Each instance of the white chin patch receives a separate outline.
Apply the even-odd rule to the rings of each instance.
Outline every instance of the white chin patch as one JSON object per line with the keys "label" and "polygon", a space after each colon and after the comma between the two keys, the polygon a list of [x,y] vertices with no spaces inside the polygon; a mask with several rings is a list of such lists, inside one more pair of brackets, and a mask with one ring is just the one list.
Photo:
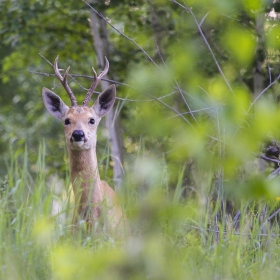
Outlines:
{"label": "white chin patch", "polygon": [[84,141],[79,141],[77,142],[73,142],[75,146],[76,145],[80,147],[82,147],[84,145]]}
{"label": "white chin patch", "polygon": [[80,141],[76,142],[72,142],[73,148],[76,149],[81,150],[82,149],[86,149],[85,144],[85,142],[83,141]]}

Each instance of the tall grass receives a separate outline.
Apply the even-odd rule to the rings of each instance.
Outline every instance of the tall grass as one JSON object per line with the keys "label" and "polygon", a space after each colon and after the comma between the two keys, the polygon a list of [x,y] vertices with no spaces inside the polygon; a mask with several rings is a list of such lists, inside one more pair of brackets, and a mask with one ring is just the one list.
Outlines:
{"label": "tall grass", "polygon": [[[240,200],[240,211],[236,217],[220,210],[210,199],[210,186],[207,192],[201,192],[182,200],[182,170],[178,170],[178,182],[175,192],[168,191],[163,176],[164,168],[150,162],[149,168],[161,168],[153,171],[154,176],[145,181],[145,191],[140,192],[136,187],[140,185],[141,177],[149,171],[141,169],[146,163],[139,159],[136,167],[140,177],[133,173],[127,183],[125,200],[123,204],[132,228],[132,235],[124,240],[92,234],[81,231],[75,234],[70,231],[72,206],[68,195],[62,210],[67,220],[62,224],[59,214],[52,217],[52,201],[58,197],[52,190],[46,177],[44,157],[44,144],[39,148],[36,174],[31,174],[27,150],[22,156],[12,152],[8,163],[8,174],[1,179],[0,200],[0,279],[201,279],[278,279],[280,272],[280,231],[277,221],[265,223],[261,216],[265,205],[273,209],[276,203]],[[65,179],[65,193],[68,193],[69,180]]]}

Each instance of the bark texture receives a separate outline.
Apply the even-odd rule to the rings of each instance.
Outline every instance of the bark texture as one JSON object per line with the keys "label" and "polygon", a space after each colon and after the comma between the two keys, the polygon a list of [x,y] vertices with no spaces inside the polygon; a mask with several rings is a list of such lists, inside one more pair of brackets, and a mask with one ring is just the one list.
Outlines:
{"label": "bark texture", "polygon": [[[123,141],[121,133],[121,128],[119,119],[115,114],[115,109],[113,108],[108,114],[106,118],[106,126],[108,130],[109,135],[109,139],[111,147],[111,154],[114,164],[113,168],[114,174],[114,183],[116,192],[121,191],[123,179],[124,172],[123,171]],[[90,10],[90,26],[93,37],[94,44],[94,48],[96,53],[99,71],[100,70],[101,72],[104,68],[104,57],[106,56],[110,62],[109,52],[110,44],[108,38],[106,23],[103,22],[94,12],[95,11]],[[109,85],[108,82],[103,80],[100,84],[103,92]]]}

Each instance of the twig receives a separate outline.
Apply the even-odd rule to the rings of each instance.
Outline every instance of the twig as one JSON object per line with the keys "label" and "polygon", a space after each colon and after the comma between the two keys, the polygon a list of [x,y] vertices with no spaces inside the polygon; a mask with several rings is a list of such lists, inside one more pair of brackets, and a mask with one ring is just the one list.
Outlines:
{"label": "twig", "polygon": [[246,113],[246,115],[247,115],[253,106],[262,95],[272,86],[280,79],[280,73],[278,76],[272,83],[270,81],[270,84],[262,91],[261,92],[253,101],[250,105]]}
{"label": "twig", "polygon": [[185,4],[186,6],[183,5],[175,0],[172,0],[170,1],[178,5],[182,8],[189,12],[192,16],[198,29],[199,33],[200,33],[202,38],[211,54],[214,61],[223,79],[231,92],[232,93],[234,94],[234,92],[226,78],[213,52],[211,47],[206,38],[201,28],[201,24],[202,24],[205,18],[208,14],[208,13],[205,15],[201,22],[202,23],[198,23],[197,19],[193,12],[191,8],[190,8]]}
{"label": "twig", "polygon": [[159,45],[158,44],[155,38],[155,44],[157,51],[157,53],[161,61],[167,70],[167,66],[160,51]]}
{"label": "twig", "polygon": [[202,25],[207,16],[208,16],[209,12],[207,13],[206,13],[204,17],[202,19],[199,24],[199,27]]}
{"label": "twig", "polygon": [[192,111],[189,106],[185,98],[182,90],[180,86],[176,80],[175,78],[175,82],[178,89],[183,100],[187,107],[187,108],[189,111],[192,117],[196,123],[197,125],[198,123],[195,117],[192,112]]}
{"label": "twig", "polygon": [[267,218],[266,222],[270,221],[273,217],[274,217],[280,212],[280,208],[277,210],[271,215]]}
{"label": "twig", "polygon": [[[112,28],[117,32],[135,45],[137,46],[137,48],[141,50],[144,54],[154,65],[167,79],[171,81],[170,77],[164,72],[152,58],[135,40],[129,37],[122,32],[109,22],[107,18],[101,13],[99,12],[95,9],[88,3],[84,0],[81,0],[92,10],[100,17]],[[183,97],[183,92],[178,84],[176,80],[175,81],[175,82],[184,102],[186,105],[192,117],[197,124],[197,122],[195,116],[191,113],[192,111],[189,106],[184,96]],[[173,110],[169,105],[165,104],[169,109]],[[189,124],[191,124],[187,119],[183,119]],[[158,101],[160,100],[158,99],[154,99]]]}
{"label": "twig", "polygon": [[279,164],[280,164],[280,160],[274,159],[268,157],[263,155],[259,155],[258,157],[264,160],[272,162]]}
{"label": "twig", "polygon": [[[189,112],[180,113],[183,115],[187,115],[197,113],[199,113],[203,111],[208,111],[213,109],[211,108],[205,107],[207,108],[196,109],[198,110],[192,110],[191,112],[187,111]],[[164,119],[171,119],[177,117],[178,117],[178,115],[174,115],[166,118]]]}
{"label": "twig", "polygon": [[268,222],[280,212],[280,208],[277,210],[264,221],[260,228],[260,230],[262,230],[266,224]]}
{"label": "twig", "polygon": [[269,180],[271,180],[280,175],[280,167],[279,167],[271,173],[266,179]]}
{"label": "twig", "polygon": [[88,3],[84,0],[81,0],[92,10],[100,17],[112,28],[117,32],[128,40],[130,41],[140,49],[145,55],[156,67],[160,72],[166,76],[164,72],[162,70],[157,64],[143,48],[134,40],[126,35],[109,22],[107,18],[101,13],[96,10]]}
{"label": "twig", "polygon": [[[246,115],[248,115],[250,111],[259,98],[271,87],[280,79],[280,74],[279,74],[276,79],[272,82],[270,82],[270,84],[264,89],[260,92],[260,93],[251,103],[248,109],[245,114]],[[235,137],[237,133],[241,127],[242,126],[238,126],[235,132],[233,137]]]}
{"label": "twig", "polygon": [[[140,92],[140,90],[138,90],[127,84],[110,79],[104,78],[101,79],[110,83],[115,83],[113,84],[124,86]],[[131,99],[116,97],[117,99],[132,102],[150,102],[155,100],[153,99]],[[36,74],[43,76],[50,77],[56,77],[56,75],[54,74],[47,73],[36,71],[29,71],[29,73]],[[84,78],[91,79],[95,78],[93,76],[77,74],[72,74],[70,75],[74,78]],[[170,93],[160,97],[157,98],[159,99],[163,99],[168,97],[176,93],[178,91],[174,91]],[[78,83],[76,79],[74,79],[81,88],[85,90],[89,90],[88,89],[84,87],[79,83]],[[99,94],[100,92],[95,91],[94,93]],[[187,113],[182,113],[182,115],[186,114]],[[59,88],[62,85],[58,85]]]}
{"label": "twig", "polygon": [[[149,101],[149,102],[153,101],[157,101],[172,111],[178,116],[179,116],[193,128],[194,128],[190,121],[183,116],[185,115],[181,113],[161,100],[162,99],[170,95],[176,93],[174,92],[173,92],[167,95],[160,97],[155,97],[145,92],[139,90],[133,87],[128,85],[128,84],[115,81],[114,80],[104,79],[105,80],[110,82],[128,87],[141,93],[151,98],[148,100],[135,100],[123,99],[119,98],[117,99],[131,101],[137,102],[135,101]],[[80,75],[76,74],[72,74],[68,76],[72,77],[82,88],[83,88],[74,78],[74,77],[78,77],[93,78],[92,76]],[[33,71],[30,72],[33,73],[46,76],[56,76],[53,74],[51,74]]]}
{"label": "twig", "polygon": [[[189,110],[188,113],[183,113],[186,114],[191,114],[192,118],[194,119],[197,124],[198,124],[198,123],[194,115],[193,114],[194,111],[190,109],[190,107],[187,102],[184,96],[184,92],[179,84],[175,78],[176,88],[179,92],[180,93],[182,98],[188,109]],[[159,47],[156,40],[155,39],[155,43],[157,51],[157,52],[162,62],[166,69],[167,69],[167,66],[160,51]]]}
{"label": "twig", "polygon": [[[74,77],[72,74],[68,74],[69,77],[73,80],[82,88],[86,90],[88,90],[82,86]],[[39,54],[48,64],[52,66],[53,69],[54,65],[44,56],[40,53]],[[54,75],[55,77],[55,74]]]}

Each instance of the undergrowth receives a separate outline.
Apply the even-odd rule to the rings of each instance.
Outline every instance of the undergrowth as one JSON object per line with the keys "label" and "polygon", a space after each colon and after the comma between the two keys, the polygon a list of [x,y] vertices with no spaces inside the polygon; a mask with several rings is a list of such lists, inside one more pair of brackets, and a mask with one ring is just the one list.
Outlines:
{"label": "undergrowth", "polygon": [[[183,198],[182,171],[178,170],[178,183],[175,191],[168,190],[160,172],[158,177],[147,183],[144,192],[137,189],[137,182],[130,178],[125,185],[126,193],[123,199],[124,210],[129,218],[132,231],[131,236],[121,240],[114,237],[85,232],[82,227],[75,235],[71,230],[71,213],[73,208],[69,191],[69,179],[63,180],[63,189],[59,194],[54,191],[45,170],[44,161],[44,145],[39,148],[36,172],[30,170],[27,150],[22,156],[12,152],[8,166],[8,174],[1,179],[0,200],[0,279],[162,279],[278,279],[280,271],[280,232],[276,215],[268,219],[277,207],[277,201],[243,199],[239,200],[239,207],[230,213],[223,208],[225,201],[216,199],[214,204],[210,196],[211,188],[206,192],[191,194]],[[53,214],[53,201],[57,201],[64,193],[63,204],[59,214]]]}

